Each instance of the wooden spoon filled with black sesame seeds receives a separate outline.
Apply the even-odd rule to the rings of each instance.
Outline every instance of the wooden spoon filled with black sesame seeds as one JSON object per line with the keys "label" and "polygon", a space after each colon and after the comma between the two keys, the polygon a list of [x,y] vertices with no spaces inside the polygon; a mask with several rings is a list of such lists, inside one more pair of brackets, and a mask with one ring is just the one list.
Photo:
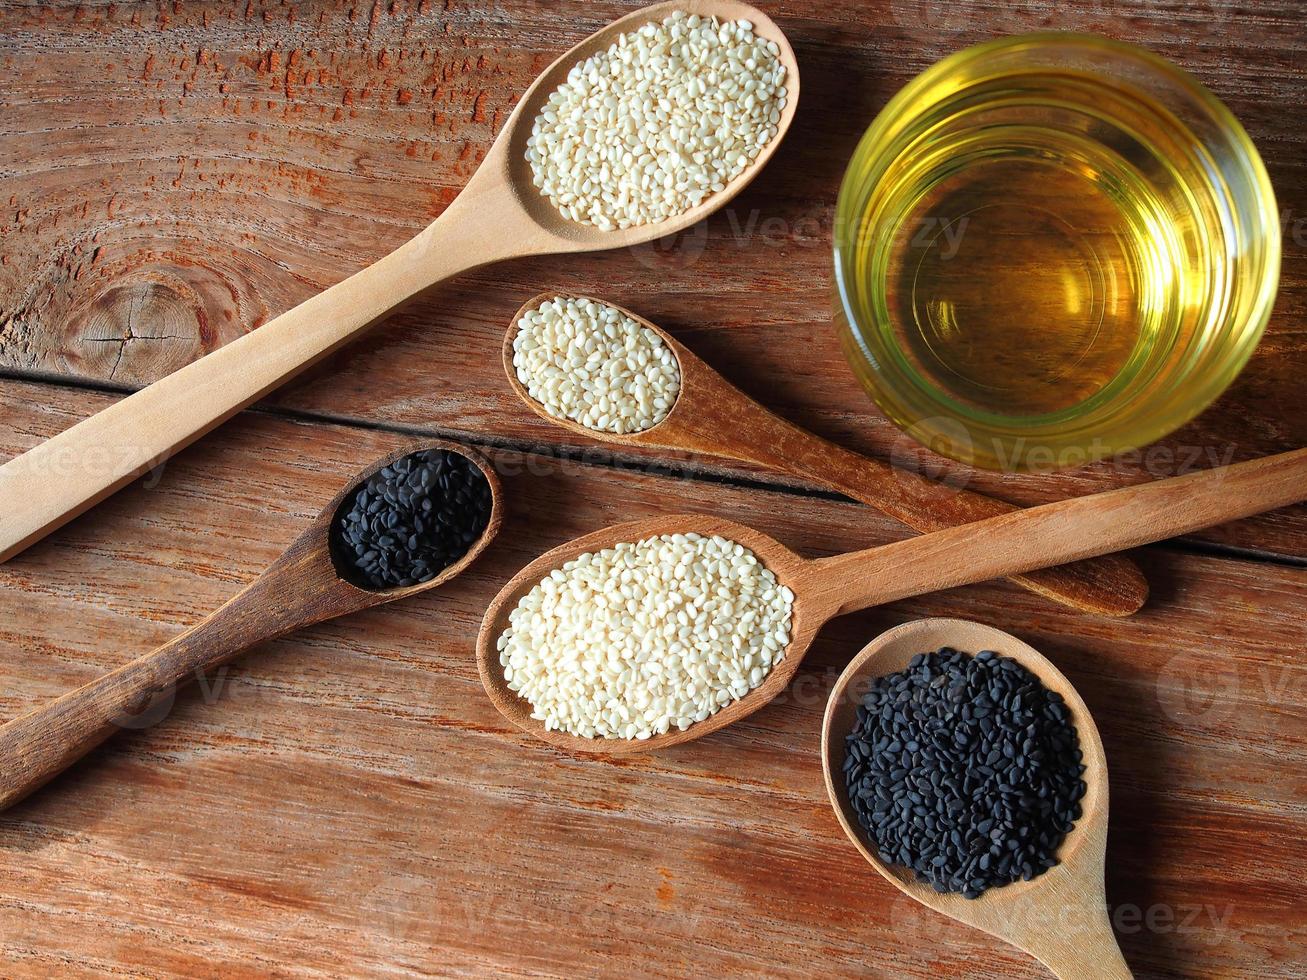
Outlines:
{"label": "wooden spoon filled with black sesame seeds", "polygon": [[1064,980],[1118,980],[1131,976],[1112,932],[1105,901],[1104,870],[1108,823],[1108,772],[1102,742],[1088,707],[1064,675],[1035,649],[998,629],[965,620],[929,619],[903,624],[877,637],[852,660],[832,689],[823,722],[822,757],[827,790],[841,826],[864,858],[896,888],[930,908],[1007,941],[1033,955]]}
{"label": "wooden spoon filled with black sesame seeds", "polygon": [[892,601],[1140,546],[1307,500],[1307,448],[1193,474],[1031,508],[861,551],[813,560],[802,557],[764,533],[728,519],[702,515],[667,515],[615,525],[563,544],[531,562],[504,587],[487,609],[477,640],[478,668],[487,693],[504,716],[530,735],[573,751],[623,755],[663,748],[703,737],[762,708],[786,688],[818,632],[831,618]]}
{"label": "wooden spoon filled with black sesame seeds", "polygon": [[451,580],[474,562],[496,536],[502,520],[501,486],[489,462],[468,448],[440,441],[425,441],[380,460],[357,475],[321,512],[307,530],[257,579],[202,622],[157,649],[0,727],[0,810],[27,796],[121,729],[145,727],[160,719],[154,708],[176,688],[229,661],[253,645],[311,625],[434,589]]}
{"label": "wooden spoon filled with black sesame seeds", "polygon": [[[535,413],[574,433],[613,444],[708,454],[760,465],[818,483],[874,507],[919,532],[929,532],[1019,510],[1015,505],[938,481],[847,450],[777,416],[737,388],[660,327],[627,310],[589,297],[545,292],[531,299],[514,316],[503,343],[503,359],[510,386]],[[1148,584],[1138,567],[1125,555],[1110,555],[1014,575],[1011,580],[1036,593],[1079,611],[1122,617],[1138,611],[1148,595]]]}

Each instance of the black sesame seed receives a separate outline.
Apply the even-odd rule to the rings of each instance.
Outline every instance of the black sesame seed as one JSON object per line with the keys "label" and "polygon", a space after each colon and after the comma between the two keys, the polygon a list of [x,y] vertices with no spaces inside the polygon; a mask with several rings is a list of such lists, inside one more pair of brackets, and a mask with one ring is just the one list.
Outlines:
{"label": "black sesame seed", "polygon": [[1057,863],[1056,852],[1079,816],[1085,791],[1083,757],[1062,696],[1047,690],[1024,666],[989,649],[972,657],[947,647],[936,653],[915,655],[905,670],[879,679],[858,710],[854,730],[846,738],[845,780],[855,815],[884,861],[909,867],[936,890],[976,898],[988,888],[1036,877]]}
{"label": "black sesame seed", "polygon": [[429,581],[460,559],[482,535],[489,521],[492,499],[489,485],[480,468],[462,454],[443,450],[417,452],[381,469],[349,495],[335,518],[332,535],[332,551],[338,568],[347,579],[362,587],[379,590],[414,585]]}

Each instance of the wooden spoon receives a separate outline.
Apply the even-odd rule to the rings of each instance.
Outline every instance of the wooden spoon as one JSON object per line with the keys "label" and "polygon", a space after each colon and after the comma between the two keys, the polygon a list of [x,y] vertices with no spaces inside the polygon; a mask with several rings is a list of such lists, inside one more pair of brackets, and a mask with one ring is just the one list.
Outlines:
{"label": "wooden spoon", "polygon": [[[831,618],[882,603],[1130,548],[1307,499],[1307,448],[1206,471],[1036,507],[866,550],[815,560],[804,559],[765,534],[730,520],[700,515],[675,515],[622,523],[575,539],[532,561],[505,586],[488,608],[477,641],[478,668],[490,699],[513,724],[544,741],[576,751],[621,755],[644,752],[700,738],[758,710],[785,689],[820,628]],[[749,548],[794,594],[791,640],[782,658],[758,687],[685,731],[674,730],[639,741],[583,738],[561,731],[547,731],[531,716],[532,706],[506,686],[496,644],[519,600],[550,572],[583,553],[662,534],[691,532],[722,536]]]}
{"label": "wooden spoon", "polygon": [[[963,620],[929,619],[904,624],[886,632],[867,645],[844,670],[830,695],[823,723],[822,758],[827,790],[840,824],[864,858],[897,888],[928,907],[1004,940],[1035,956],[1063,980],[1115,980],[1132,976],[1117,945],[1107,913],[1103,881],[1108,822],[1108,778],[1106,760],[1097,727],[1079,694],[1061,672],[1033,648],[998,629]],[[858,822],[847,796],[843,768],[846,736],[852,731],[856,710],[877,677],[903,670],[915,654],[935,651],[947,646],[972,654],[989,649],[1016,660],[1038,677],[1045,687],[1062,695],[1077,732],[1084,760],[1087,791],[1081,803],[1083,814],[1058,851],[1059,864],[1036,878],[987,890],[974,901],[957,894],[939,894],[904,867],[882,863]]]}
{"label": "wooden spoon", "polygon": [[[455,275],[491,262],[524,256],[621,248],[671,235],[695,224],[730,201],[754,178],[778,148],[794,116],[800,88],[798,65],[785,35],[765,13],[737,0],[673,0],[633,11],[581,42],[548,67],[525,93],[464,190],[428,228],[378,262],[218,350],[139,391],[0,467],[0,561],[5,561],[337,349],[419,293]],[[576,64],[611,45],[618,36],[679,11],[751,21],[758,36],[777,43],[789,96],[773,138],[737,177],[694,209],[659,223],[609,231],[567,220],[535,189],[525,151],[539,109]]]}
{"label": "wooden spoon", "polygon": [[[314,522],[261,576],[199,624],[159,648],[0,727],[0,810],[21,800],[124,727],[142,727],[137,718],[159,696],[232,659],[256,643],[282,636],[304,627],[437,588],[461,573],[481,554],[497,534],[502,520],[501,488],[494,470],[482,456],[462,446],[441,441],[424,441],[389,456],[362,471],[324,508]],[[387,465],[414,452],[444,449],[463,455],[482,471],[491,488],[492,511],[484,532],[463,557],[427,583],[379,591],[367,590],[354,585],[338,568],[332,554],[331,529],[338,512],[360,484]]]}
{"label": "wooden spoon", "polygon": [[[620,307],[613,307],[659,335],[680,363],[681,389],[667,417],[647,430],[622,435],[594,430],[570,420],[550,415],[519,381],[513,362],[513,346],[523,314],[562,294],[544,292],[526,303],[514,316],[503,345],[503,360],[509,382],[519,397],[539,415],[576,434],[606,442],[710,454],[753,463],[809,479],[872,506],[919,532],[933,531],[1019,510],[1015,505],[947,485],[842,448],[784,420],[744,394],[660,327]],[[1148,597],[1148,583],[1136,565],[1125,556],[1111,555],[1089,561],[1012,576],[1013,580],[1032,591],[1081,611],[1118,616],[1135,613]],[[572,297],[612,306],[587,296]]]}

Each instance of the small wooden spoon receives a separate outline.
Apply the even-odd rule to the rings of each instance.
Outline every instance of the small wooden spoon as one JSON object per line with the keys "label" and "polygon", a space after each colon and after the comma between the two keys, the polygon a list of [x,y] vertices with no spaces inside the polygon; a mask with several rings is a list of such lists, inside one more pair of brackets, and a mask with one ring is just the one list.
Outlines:
{"label": "small wooden spoon", "polygon": [[[495,537],[502,521],[501,486],[493,469],[483,457],[463,446],[441,441],[424,441],[389,456],[362,471],[328,504],[305,532],[261,576],[199,624],[159,648],[0,727],[0,809],[4,809],[33,792],[123,727],[141,727],[133,721],[155,698],[232,659],[256,643],[279,637],[304,627],[437,588],[458,575],[480,555]],[[449,450],[470,459],[486,477],[492,494],[491,516],[482,535],[462,558],[428,582],[378,592],[357,587],[339,570],[332,555],[331,529],[338,512],[361,483],[395,460],[423,450]]]}
{"label": "small wooden spoon", "polygon": [[[753,463],[809,479],[872,506],[919,532],[933,531],[1019,510],[1015,505],[947,485],[842,448],[784,420],[744,394],[660,327],[620,307],[613,307],[658,334],[680,362],[681,390],[667,417],[647,430],[621,435],[593,430],[571,420],[550,415],[519,381],[513,362],[513,346],[523,314],[560,295],[611,306],[603,301],[570,294],[542,293],[526,303],[514,316],[503,345],[503,362],[510,384],[521,399],[539,415],[576,434],[611,443],[705,453]],[[1149,585],[1136,565],[1125,556],[1111,555],[1088,561],[1016,575],[1012,579],[1032,591],[1081,611],[1124,617],[1138,610],[1147,598]]]}
{"label": "small wooden spoon", "polygon": [[[1105,905],[1104,869],[1108,822],[1108,777],[1106,759],[1097,727],[1082,699],[1062,673],[1035,649],[998,629],[963,620],[929,619],[904,624],[886,632],[867,645],[844,670],[830,695],[823,723],[822,758],[827,790],[840,824],[864,858],[897,888],[928,907],[1004,940],[1035,956],[1063,980],[1114,980],[1131,976],[1114,937]],[[972,901],[958,894],[939,894],[904,867],[882,863],[858,822],[847,795],[843,768],[846,736],[852,731],[856,710],[877,677],[903,670],[916,654],[935,651],[947,646],[972,654],[988,649],[1018,661],[1040,679],[1046,688],[1063,695],[1084,756],[1086,790],[1081,817],[1058,851],[1059,864],[1036,878],[988,890]]]}
{"label": "small wooden spoon", "polygon": [[[1130,548],[1301,501],[1307,497],[1307,448],[1234,465],[1027,509],[862,551],[815,560],[806,560],[767,535],[734,521],[700,515],[673,515],[618,524],[563,544],[531,562],[508,583],[489,606],[477,640],[478,668],[491,701],[514,725],[547,742],[575,751],[621,755],[644,752],[700,738],[760,709],[786,688],[820,628],[831,618],[882,603]],[[496,644],[519,600],[550,572],[581,554],[656,535],[691,532],[722,536],[749,548],[794,594],[790,642],[782,658],[757,688],[684,731],[675,730],[640,741],[583,738],[562,731],[547,731],[532,716],[532,705],[507,687]]]}
{"label": "small wooden spoon", "polygon": [[[546,68],[522,97],[462,193],[423,232],[376,263],[216,351],[129,396],[0,467],[0,562],[13,556],[334,351],[421,292],[462,272],[496,261],[524,256],[623,248],[671,235],[692,226],[733,199],[760,171],[781,144],[794,116],[800,89],[798,64],[785,35],[767,15],[739,0],[672,0],[630,12],[581,42]],[[685,213],[659,223],[609,231],[565,219],[535,188],[525,152],[539,110],[576,64],[610,46],[618,36],[678,12],[752,22],[755,34],[778,45],[788,96],[774,136],[751,163],[723,189]]]}

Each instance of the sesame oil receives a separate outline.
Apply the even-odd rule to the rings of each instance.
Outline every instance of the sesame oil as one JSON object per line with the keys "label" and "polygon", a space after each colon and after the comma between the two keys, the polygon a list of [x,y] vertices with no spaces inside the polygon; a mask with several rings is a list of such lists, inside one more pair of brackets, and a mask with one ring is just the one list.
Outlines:
{"label": "sesame oil", "polygon": [[907,372],[969,412],[1012,418],[1052,418],[1110,396],[1113,387],[1157,366],[1200,322],[1199,312],[1223,290],[1224,268],[1210,261],[1222,249],[1208,240],[1221,222],[1193,219],[1210,211],[1202,160],[1158,122],[1166,115],[1138,92],[1095,93],[1101,113],[1066,107],[1087,102],[1077,76],[1049,73],[973,86],[958,114],[928,130],[880,176],[861,214],[854,255],[851,300],[865,307],[859,321],[890,333],[880,348],[895,350]]}

